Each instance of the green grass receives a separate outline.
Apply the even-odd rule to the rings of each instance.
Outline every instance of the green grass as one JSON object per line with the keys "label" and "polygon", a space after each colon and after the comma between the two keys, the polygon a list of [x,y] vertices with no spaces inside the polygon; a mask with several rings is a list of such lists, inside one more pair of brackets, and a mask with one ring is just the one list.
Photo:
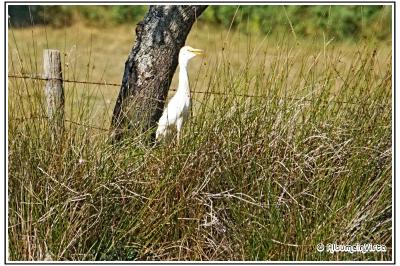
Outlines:
{"label": "green grass", "polygon": [[[206,23],[225,28],[237,29],[244,33],[270,33],[275,34],[293,29],[298,37],[310,37],[323,34],[328,34],[338,40],[356,41],[365,38],[383,41],[391,36],[391,28],[392,6],[388,5],[209,5],[199,18],[200,22]],[[124,24],[135,24],[142,19],[148,10],[148,6],[132,5],[128,6],[120,5],[103,5],[77,6],[69,5],[43,6],[37,5],[33,6],[9,5],[8,12],[12,25],[22,27],[32,25],[32,21],[37,24],[48,25],[54,27],[62,27],[74,24],[78,21],[103,28]]]}
{"label": "green grass", "polygon": [[[141,138],[132,138],[113,146],[107,142],[108,132],[67,122],[64,136],[56,143],[52,143],[46,120],[38,117],[45,116],[41,81],[9,79],[8,156],[8,251],[10,260],[43,260],[47,255],[56,260],[392,260],[392,86],[391,49],[386,42],[329,43],[329,38],[303,39],[294,40],[290,32],[274,38],[223,31],[195,24],[187,44],[206,50],[208,55],[203,61],[195,59],[190,67],[192,90],[224,93],[225,95],[193,94],[193,110],[179,145],[167,142],[155,148],[144,146]],[[41,73],[41,50],[47,46],[64,51],[64,77],[96,81],[119,82],[122,76],[123,64],[133,40],[128,27],[101,30],[77,25],[66,29],[45,29],[40,27],[9,32],[9,71],[13,73]],[[71,121],[108,128],[118,88],[67,83],[66,88],[66,118]],[[385,244],[389,251],[382,253],[318,253],[316,248],[317,243],[357,244]],[[240,94],[262,95],[263,97],[244,98]],[[32,41],[34,49],[27,50]]]}

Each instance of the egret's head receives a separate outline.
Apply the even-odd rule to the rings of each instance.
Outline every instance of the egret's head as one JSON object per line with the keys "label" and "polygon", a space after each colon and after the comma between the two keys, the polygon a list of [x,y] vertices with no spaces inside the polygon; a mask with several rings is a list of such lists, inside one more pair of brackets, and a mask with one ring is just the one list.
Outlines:
{"label": "egret's head", "polygon": [[203,55],[204,53],[204,51],[202,50],[193,48],[189,46],[185,46],[181,48],[179,55],[179,64],[187,64],[188,61],[197,55]]}

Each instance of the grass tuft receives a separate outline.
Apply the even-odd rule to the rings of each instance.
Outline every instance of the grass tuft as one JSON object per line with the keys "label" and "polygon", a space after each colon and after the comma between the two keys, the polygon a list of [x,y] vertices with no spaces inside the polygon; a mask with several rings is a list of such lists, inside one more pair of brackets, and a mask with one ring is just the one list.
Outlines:
{"label": "grass tuft", "polygon": [[[108,142],[108,132],[79,124],[88,124],[107,129],[117,91],[99,86],[66,83],[66,118],[74,123],[66,121],[64,136],[54,145],[47,125],[43,97],[43,81],[9,78],[8,157],[8,235],[10,260],[324,260],[392,260],[392,88],[391,51],[384,45],[369,43],[346,44],[304,40],[294,44],[289,36],[275,39],[247,36],[231,31],[229,44],[223,49],[217,41],[219,34],[206,38],[210,31],[196,26],[188,42],[205,41],[195,46],[208,49],[208,57],[202,62],[198,61],[191,66],[192,91],[200,90],[210,92],[205,94],[193,93],[192,117],[185,126],[180,143],[165,143],[156,147],[143,146],[141,138],[132,138],[114,146]],[[95,67],[99,47],[85,46],[89,50],[83,58],[80,50],[71,50],[66,44],[59,49],[66,53],[64,77],[77,77],[84,75],[84,79],[113,81],[110,74],[118,70],[98,71]],[[35,73],[40,67],[40,41],[33,29],[32,34],[37,51],[27,51],[21,39],[28,31],[16,30],[9,47],[9,71],[15,73]],[[317,243],[357,244],[384,244],[388,250],[382,253],[341,253],[317,252]],[[61,34],[60,30],[52,29],[47,38]],[[100,33],[92,38],[93,45],[99,44]],[[250,94],[263,97],[243,97]],[[87,68],[81,67],[86,59]]]}

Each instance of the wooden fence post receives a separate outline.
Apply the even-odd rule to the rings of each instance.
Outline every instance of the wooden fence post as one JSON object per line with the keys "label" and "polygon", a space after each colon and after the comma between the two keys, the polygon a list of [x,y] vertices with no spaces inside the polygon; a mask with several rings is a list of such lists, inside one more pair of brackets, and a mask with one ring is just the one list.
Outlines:
{"label": "wooden fence post", "polygon": [[54,50],[46,49],[43,53],[43,62],[44,70],[43,77],[47,80],[45,86],[45,92],[47,107],[46,106],[49,124],[49,128],[51,132],[52,140],[56,140],[62,137],[64,129],[64,93],[62,77],[61,60],[60,52],[58,50]]}

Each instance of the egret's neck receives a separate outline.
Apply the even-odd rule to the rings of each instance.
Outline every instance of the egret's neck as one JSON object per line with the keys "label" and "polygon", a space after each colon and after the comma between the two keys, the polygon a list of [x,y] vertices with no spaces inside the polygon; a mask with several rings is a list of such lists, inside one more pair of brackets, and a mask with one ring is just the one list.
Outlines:
{"label": "egret's neck", "polygon": [[180,62],[179,67],[179,77],[177,93],[180,93],[190,96],[189,81],[187,71],[187,62]]}

